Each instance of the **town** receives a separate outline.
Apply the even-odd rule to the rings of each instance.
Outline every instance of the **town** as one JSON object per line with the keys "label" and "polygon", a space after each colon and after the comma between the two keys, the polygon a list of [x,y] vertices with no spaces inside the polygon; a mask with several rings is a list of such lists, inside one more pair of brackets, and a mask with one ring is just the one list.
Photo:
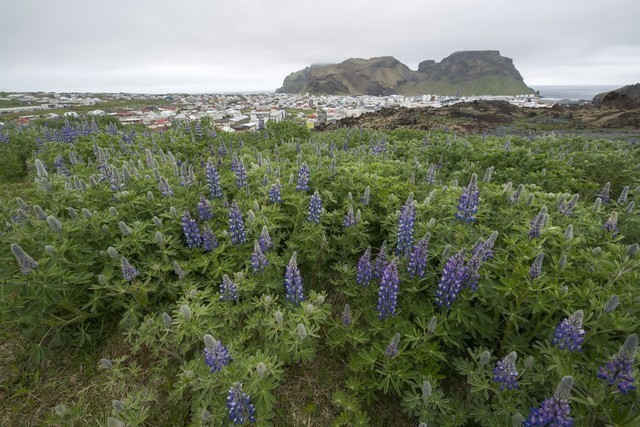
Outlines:
{"label": "town", "polygon": [[119,93],[38,93],[0,93],[0,125],[12,121],[27,123],[34,119],[67,116],[77,117],[81,115],[96,116],[114,116],[123,124],[143,124],[150,129],[163,130],[180,121],[197,121],[208,117],[215,125],[216,129],[226,132],[236,132],[255,131],[265,127],[268,122],[278,122],[288,119],[303,123],[310,128],[322,123],[332,123],[347,117],[357,117],[366,112],[372,112],[385,108],[439,107],[457,103],[481,100],[500,100],[525,108],[543,108],[552,106],[556,101],[532,95],[508,96],[469,96],[465,97],[432,95],[412,96],[330,96],[303,94],[262,93],[244,94],[141,94]]}

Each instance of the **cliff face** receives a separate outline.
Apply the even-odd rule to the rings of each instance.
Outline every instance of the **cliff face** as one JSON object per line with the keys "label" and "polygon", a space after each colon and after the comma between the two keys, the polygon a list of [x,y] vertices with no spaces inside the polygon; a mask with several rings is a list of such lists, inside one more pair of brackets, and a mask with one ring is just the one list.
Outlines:
{"label": "cliff face", "polygon": [[466,51],[454,53],[440,62],[429,60],[420,63],[417,71],[413,71],[393,57],[381,57],[366,59],[349,59],[339,64],[307,67],[286,77],[282,86],[276,92],[285,93],[303,93],[345,95],[387,95],[396,94],[409,95],[430,94],[453,95],[457,93],[464,95],[512,95],[534,93],[532,89],[526,86],[520,74],[510,58],[502,57],[498,51]]}

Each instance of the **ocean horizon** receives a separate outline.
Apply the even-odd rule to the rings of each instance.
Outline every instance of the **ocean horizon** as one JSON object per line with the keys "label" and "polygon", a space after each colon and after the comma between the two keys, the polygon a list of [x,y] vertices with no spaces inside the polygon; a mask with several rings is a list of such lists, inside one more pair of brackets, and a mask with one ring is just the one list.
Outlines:
{"label": "ocean horizon", "polygon": [[588,100],[592,100],[594,96],[600,93],[610,91],[621,87],[625,85],[532,85],[531,87],[539,92],[542,97],[550,99]]}

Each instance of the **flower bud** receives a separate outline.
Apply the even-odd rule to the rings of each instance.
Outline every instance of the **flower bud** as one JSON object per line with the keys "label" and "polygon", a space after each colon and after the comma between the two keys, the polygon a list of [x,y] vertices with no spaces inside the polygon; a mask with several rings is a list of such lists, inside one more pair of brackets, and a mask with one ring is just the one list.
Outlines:
{"label": "flower bud", "polygon": [[640,249],[640,245],[638,243],[634,243],[628,247],[627,254],[630,258],[632,258],[636,256]]}
{"label": "flower bud", "polygon": [[277,310],[274,314],[274,319],[276,324],[281,324],[283,321],[283,316],[282,312],[278,311]]}
{"label": "flower bud", "polygon": [[190,320],[192,315],[192,313],[190,307],[186,305],[181,305],[180,308],[180,313],[184,318],[186,320]]}
{"label": "flower bud", "polygon": [[268,370],[266,365],[264,363],[260,362],[256,365],[256,372],[259,378],[263,378],[266,374]]}
{"label": "flower bud", "polygon": [[486,365],[490,362],[491,354],[489,351],[485,350],[480,355],[478,360],[478,364],[481,366],[485,366]]}
{"label": "flower bud", "polygon": [[307,331],[305,326],[301,323],[300,322],[297,326],[297,331],[296,333],[298,337],[300,340],[304,340],[307,336]]}
{"label": "flower bud", "polygon": [[424,381],[421,388],[422,397],[423,399],[427,399],[432,393],[432,387],[431,383],[427,380],[424,380]]}
{"label": "flower bud", "polygon": [[113,368],[113,364],[112,363],[109,359],[105,358],[101,358],[99,362],[102,369],[109,369]]}
{"label": "flower bud", "polygon": [[164,312],[162,314],[162,318],[163,322],[166,327],[171,327],[172,323],[172,319],[170,315],[168,313]]}
{"label": "flower bud", "polygon": [[120,259],[120,257],[116,249],[115,248],[110,246],[110,247],[107,248],[107,253],[111,259],[118,260]]}
{"label": "flower bud", "polygon": [[612,313],[616,309],[618,305],[620,300],[618,295],[613,295],[606,303],[604,306],[603,311],[605,313]]}

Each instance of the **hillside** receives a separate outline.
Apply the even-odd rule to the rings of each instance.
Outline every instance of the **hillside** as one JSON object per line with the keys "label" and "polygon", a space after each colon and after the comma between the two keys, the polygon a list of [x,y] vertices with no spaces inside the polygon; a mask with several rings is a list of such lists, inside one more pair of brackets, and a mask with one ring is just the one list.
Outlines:
{"label": "hillside", "polygon": [[604,92],[597,95],[593,98],[592,103],[596,105],[604,104],[605,105],[619,105],[633,108],[640,105],[640,82],[632,85],[628,85],[609,92]]}
{"label": "hillside", "polygon": [[393,94],[410,95],[432,94],[451,95],[513,95],[533,93],[534,91],[525,84],[521,75],[514,65],[512,59],[504,57],[497,51],[466,51],[453,53],[439,62],[427,60],[420,63],[417,70],[412,70],[398,60],[389,56],[366,59],[352,58],[338,64],[314,65],[293,73],[286,77],[281,88],[276,91],[282,93],[304,93],[342,95],[389,95]]}

